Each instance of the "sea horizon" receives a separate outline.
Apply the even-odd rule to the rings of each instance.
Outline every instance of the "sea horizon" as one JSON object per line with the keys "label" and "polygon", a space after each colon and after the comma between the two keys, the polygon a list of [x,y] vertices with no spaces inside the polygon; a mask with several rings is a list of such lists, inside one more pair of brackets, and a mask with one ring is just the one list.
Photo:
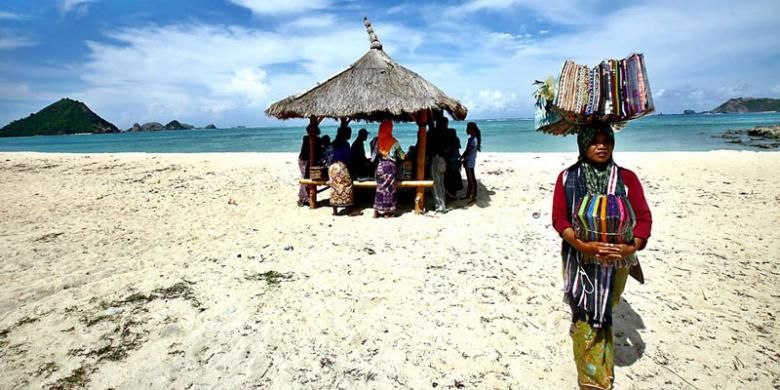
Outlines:
{"label": "sea horizon", "polygon": [[[0,151],[11,151],[72,153],[118,153],[127,152],[172,153],[269,152],[298,152],[305,129],[305,122],[281,123],[272,125],[231,127],[213,129],[167,130],[151,132],[126,132],[103,134],[83,134],[0,138]],[[775,125],[780,123],[780,113],[766,113],[712,114],[653,114],[632,121],[616,135],[616,151],[690,151],[741,150],[770,151],[778,148],[760,148],[749,144],[750,139],[744,134],[736,138],[723,137],[725,132],[731,130],[747,130],[757,126]],[[467,122],[476,122],[482,132],[482,152],[574,152],[577,146],[573,136],[559,137],[535,132],[533,118],[490,118],[450,122],[450,126],[456,130],[463,146],[466,140],[465,127]],[[411,123],[395,123],[394,134],[404,150],[416,142],[417,125]],[[369,130],[369,139],[376,135],[378,123],[353,122],[349,125],[353,131],[352,142],[360,128]],[[334,138],[338,125],[334,123],[321,126],[322,134]]]}

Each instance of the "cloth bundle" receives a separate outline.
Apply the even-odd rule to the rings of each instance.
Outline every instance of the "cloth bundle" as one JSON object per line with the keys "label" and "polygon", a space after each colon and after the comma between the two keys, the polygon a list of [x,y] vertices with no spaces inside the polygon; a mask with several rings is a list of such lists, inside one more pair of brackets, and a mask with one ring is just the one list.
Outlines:
{"label": "cloth bundle", "polygon": [[575,134],[579,125],[586,125],[594,121],[618,123],[637,118],[654,111],[654,107],[643,55],[635,53],[621,60],[609,59],[592,68],[585,65],[579,65],[570,60],[565,61],[558,78],[549,78],[536,90],[536,130],[557,135]]}
{"label": "cloth bundle", "polygon": [[[573,226],[577,238],[584,241],[593,241],[616,244],[629,244],[633,242],[633,230],[636,220],[632,207],[624,196],[611,194],[605,195],[593,195],[587,194],[576,204],[572,216]],[[620,267],[632,266],[636,261],[635,256],[631,258],[626,258],[616,265]],[[594,257],[581,254],[581,259],[585,264],[599,262]]]}

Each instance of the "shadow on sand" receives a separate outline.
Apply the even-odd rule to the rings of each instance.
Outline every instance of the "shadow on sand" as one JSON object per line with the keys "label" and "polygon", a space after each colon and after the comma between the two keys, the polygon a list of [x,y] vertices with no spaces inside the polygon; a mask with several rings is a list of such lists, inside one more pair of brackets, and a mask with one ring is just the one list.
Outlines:
{"label": "shadow on sand", "polygon": [[645,352],[646,346],[638,330],[645,328],[642,318],[635,312],[629,303],[625,298],[621,298],[621,302],[613,309],[613,343],[615,350],[614,361],[615,365],[622,367],[630,366],[640,359]]}
{"label": "shadow on sand", "polygon": [[[477,181],[477,199],[475,203],[471,203],[467,200],[461,199],[447,199],[447,207],[453,209],[475,207],[484,208],[489,207],[491,200],[491,196],[497,193],[486,188],[478,178]],[[353,209],[356,215],[360,215],[365,212],[373,213],[373,202],[375,194],[375,190],[362,188],[364,189],[354,189],[354,205]],[[409,188],[401,189],[397,192],[398,200],[396,214],[398,216],[410,213],[414,213],[414,200],[416,192],[415,189]],[[431,212],[435,207],[432,190],[430,188],[425,191],[425,208],[426,212]],[[318,196],[317,207],[331,207],[326,193]],[[344,215],[348,214],[345,210],[340,209],[338,215]],[[466,190],[461,190],[458,195],[464,195]],[[464,180],[464,189],[466,184]]]}

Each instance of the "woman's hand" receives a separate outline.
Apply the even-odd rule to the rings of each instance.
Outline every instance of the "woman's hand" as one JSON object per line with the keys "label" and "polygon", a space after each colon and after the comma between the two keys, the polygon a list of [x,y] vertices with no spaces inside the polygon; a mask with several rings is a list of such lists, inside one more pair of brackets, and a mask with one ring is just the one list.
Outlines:
{"label": "woman's hand", "polygon": [[618,261],[635,253],[637,249],[634,245],[624,244],[606,244],[607,246],[602,259],[604,260],[606,264],[616,261]]}
{"label": "woman's hand", "polygon": [[574,247],[580,252],[587,255],[594,256],[599,259],[605,259],[614,253],[614,248],[610,247],[610,244],[600,242],[592,241],[588,242],[577,240],[577,245]]}
{"label": "woman's hand", "polygon": [[637,248],[633,245],[623,244],[613,244],[598,242],[587,242],[579,241],[577,250],[585,254],[593,256],[597,259],[603,261],[605,265],[613,262],[618,261],[635,253]]}
{"label": "woman's hand", "polygon": [[612,244],[593,241],[587,242],[577,239],[574,231],[570,226],[562,232],[561,236],[565,240],[578,251],[584,254],[592,256],[601,261],[603,261],[605,265],[631,255],[635,253],[641,242],[637,243],[638,238],[633,245],[625,244]]}

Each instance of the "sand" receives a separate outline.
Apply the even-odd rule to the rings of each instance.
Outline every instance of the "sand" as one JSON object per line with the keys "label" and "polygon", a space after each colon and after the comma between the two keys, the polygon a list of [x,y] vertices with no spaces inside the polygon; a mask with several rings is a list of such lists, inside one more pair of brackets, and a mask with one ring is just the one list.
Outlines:
{"label": "sand", "polygon": [[[332,217],[328,206],[312,210],[295,206],[297,167],[294,154],[111,154],[104,155],[0,153],[0,367],[2,388],[85,387],[98,389],[201,388],[459,388],[574,389],[575,373],[568,334],[569,312],[561,299],[560,240],[549,224],[554,177],[576,158],[571,154],[481,154],[478,168],[479,202],[468,208],[457,202],[452,213],[415,215],[408,200],[399,218],[374,220],[369,207],[358,217]],[[776,318],[780,307],[780,228],[780,152],[619,153],[617,162],[635,171],[643,183],[655,219],[648,249],[639,253],[647,281],[644,286],[630,280],[616,316],[617,389],[763,389],[780,387],[780,337]]]}

